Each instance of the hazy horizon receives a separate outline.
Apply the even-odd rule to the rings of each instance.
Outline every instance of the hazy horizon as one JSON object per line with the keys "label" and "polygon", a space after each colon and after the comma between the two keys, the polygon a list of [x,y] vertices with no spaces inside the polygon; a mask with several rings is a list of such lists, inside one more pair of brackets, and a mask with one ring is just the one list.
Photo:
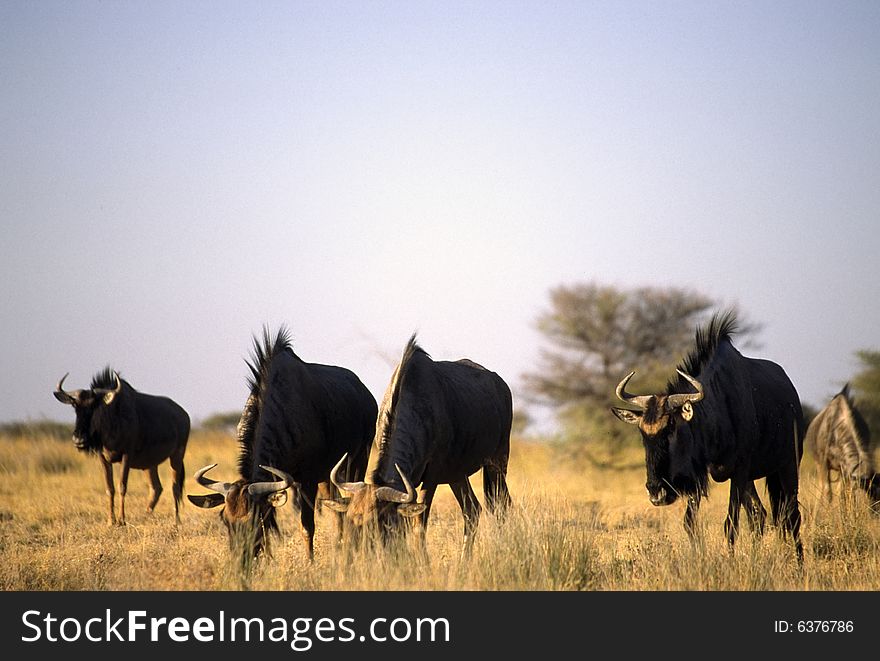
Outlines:
{"label": "hazy horizon", "polygon": [[553,286],[591,281],[622,287],[685,286],[741,310],[763,326],[759,349],[743,351],[784,366],[806,404],[821,407],[857,369],[855,350],[880,348],[877,266],[880,199],[880,5],[870,2],[622,3],[190,3],[6,2],[0,5],[0,137],[3,297],[1,420],[74,419],[51,395],[60,376],[70,371],[66,385],[85,388],[94,373],[110,363],[138,390],[172,396],[197,420],[243,407],[250,339],[264,327],[289,326],[297,354],[306,361],[348,366],[379,399],[410,333],[437,359],[471,358],[496,371],[519,393],[522,373],[534,370],[543,340],[534,326]]}

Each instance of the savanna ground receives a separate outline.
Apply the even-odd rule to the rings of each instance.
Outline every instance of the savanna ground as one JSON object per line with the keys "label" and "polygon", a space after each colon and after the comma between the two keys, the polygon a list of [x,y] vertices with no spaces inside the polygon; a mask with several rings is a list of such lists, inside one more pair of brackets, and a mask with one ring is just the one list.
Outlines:
{"label": "savanna ground", "polygon": [[[701,541],[691,544],[682,528],[683,504],[655,509],[645,496],[643,457],[639,447],[624,452],[610,469],[568,458],[550,443],[515,440],[512,446],[509,483],[516,507],[501,526],[484,510],[472,558],[461,559],[462,518],[448,487],[439,487],[428,530],[428,560],[419,559],[414,542],[390,554],[366,547],[349,556],[336,548],[336,522],[329,510],[318,517],[314,564],[308,564],[299,533],[298,516],[288,502],[280,512],[281,536],[273,544],[273,558],[261,562],[246,580],[230,560],[226,534],[215,510],[199,510],[186,502],[179,527],[174,522],[168,463],[159,470],[165,490],[153,515],[146,514],[147,475],[132,470],[126,502],[128,526],[110,528],[102,478],[97,460],[77,452],[70,443],[39,436],[0,437],[0,590],[21,590],[493,590],[880,590],[880,516],[871,514],[865,497],[836,497],[831,507],[820,499],[815,467],[808,454],[802,464],[801,504],[806,561],[800,572],[791,546],[770,525],[763,539],[751,534],[744,518],[735,553],[729,554],[721,526],[726,512],[727,485],[714,485],[700,513]],[[235,440],[219,433],[193,433],[187,453],[186,493],[204,493],[191,477],[196,468],[216,461],[218,479],[233,479],[237,450]],[[482,502],[479,474],[473,484]],[[758,490],[767,505],[762,481]]]}

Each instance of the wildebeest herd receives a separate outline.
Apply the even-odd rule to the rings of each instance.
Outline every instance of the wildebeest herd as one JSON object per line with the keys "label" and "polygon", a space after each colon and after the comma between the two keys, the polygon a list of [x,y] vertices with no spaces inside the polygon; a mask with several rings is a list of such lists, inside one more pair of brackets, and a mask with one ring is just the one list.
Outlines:
{"label": "wildebeest herd", "polygon": [[[358,377],[346,368],[305,362],[294,351],[284,327],[273,337],[267,329],[255,340],[249,366],[249,393],[238,424],[238,477],[227,483],[206,477],[216,464],[199,468],[194,479],[212,493],[187,496],[198,508],[219,508],[232,551],[244,565],[268,550],[271,534],[278,531],[275,510],[287,503],[289,490],[300,517],[306,554],[313,559],[316,507],[335,509],[339,541],[356,545],[376,537],[385,545],[403,536],[409,519],[417,518],[421,550],[425,551],[425,531],[437,485],[449,484],[464,518],[463,555],[469,556],[482,510],[468,478],[482,468],[484,504],[500,518],[513,503],[506,483],[513,412],[511,390],[499,375],[470,360],[434,361],[412,335],[379,406]],[[635,371],[622,378],[615,395],[630,407],[611,409],[620,420],[637,426],[645,449],[648,497],[656,507],[685,499],[684,526],[690,536],[696,536],[695,518],[710,481],[730,481],[729,505],[724,527],[731,548],[737,535],[741,506],[754,530],[763,532],[767,515],[753,481],[765,478],[772,520],[793,542],[798,562],[803,562],[797,480],[805,436],[819,459],[820,476],[830,499],[830,473],[867,493],[875,509],[880,501],[880,482],[868,451],[869,432],[846,386],[806,429],[798,393],[781,367],[770,361],[743,357],[731,342],[737,327],[734,313],[716,314],[706,326],[697,330],[693,347],[663,392],[635,396],[626,391]],[[97,454],[105,477],[111,523],[125,523],[125,495],[130,468],[147,470],[151,483],[148,510],[153,510],[161,493],[157,467],[168,458],[174,475],[173,491],[177,521],[183,492],[184,458],[190,427],[189,415],[171,399],[140,393],[108,367],[94,377],[88,389],[64,391],[62,377],[53,395],[62,403],[73,405],[76,415],[74,442],[79,450]],[[119,518],[115,513],[112,464],[121,463]],[[376,452],[372,474],[366,475],[371,451]]]}

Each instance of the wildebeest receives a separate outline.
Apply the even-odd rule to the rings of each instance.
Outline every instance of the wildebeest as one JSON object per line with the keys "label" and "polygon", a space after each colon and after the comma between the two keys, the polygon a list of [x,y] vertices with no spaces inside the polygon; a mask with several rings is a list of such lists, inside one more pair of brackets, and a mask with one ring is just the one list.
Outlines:
{"label": "wildebeest", "polygon": [[248,380],[250,392],[238,426],[239,454],[238,465],[239,479],[231,483],[216,482],[205,477],[205,473],[216,465],[207,466],[196,472],[195,480],[218,493],[187,496],[198,507],[211,508],[226,504],[220,515],[229,533],[231,546],[242,553],[242,562],[258,556],[268,545],[267,531],[278,532],[275,510],[287,501],[285,488],[292,487],[301,515],[302,532],[309,560],[313,558],[313,541],[315,529],[315,505],[320,483],[327,482],[332,467],[340,455],[347,453],[346,479],[362,479],[365,473],[377,415],[376,400],[355,374],[346,368],[305,362],[294,353],[287,328],[281,327],[274,339],[264,327],[262,343],[255,337],[253,354],[248,364],[251,374]]}
{"label": "wildebeest", "polygon": [[618,419],[639,426],[646,454],[647,489],[651,503],[658,506],[672,504],[681,495],[686,496],[685,528],[693,535],[695,517],[702,497],[707,495],[708,475],[718,482],[730,480],[730,494],[725,529],[731,548],[737,534],[740,505],[744,505],[751,519],[762,525],[764,513],[752,481],[765,476],[774,521],[793,536],[798,560],[802,562],[803,552],[799,532],[801,518],[798,503],[798,469],[803,447],[804,425],[800,401],[796,390],[781,367],[770,361],[743,357],[730,342],[736,331],[735,313],[713,315],[707,327],[697,330],[694,347],[678,369],[678,378],[668,384],[665,393],[635,396],[626,393],[626,387],[635,372],[626,376],[617,386],[616,395],[639,411],[612,408]]}
{"label": "wildebeest", "polygon": [[190,418],[183,408],[167,397],[150,395],[138,392],[116,372],[108,367],[93,377],[90,388],[68,392],[63,389],[63,383],[68,374],[61,378],[54,393],[57,401],[74,406],[76,417],[73,439],[78,450],[98,454],[104,473],[110,509],[110,524],[116,524],[112,463],[121,463],[119,524],[125,524],[125,498],[130,468],[148,470],[151,485],[147,510],[152,513],[162,491],[158,473],[158,465],[168,458],[173,474],[173,491],[176,519],[179,523],[179,505],[183,495],[184,459],[190,428]]}
{"label": "wildebeest", "polygon": [[867,493],[876,512],[880,499],[880,477],[876,473],[870,450],[870,432],[866,422],[853,401],[847,384],[814,419],[806,431],[806,444],[815,451],[819,465],[819,476],[823,491],[829,501],[832,497],[831,482],[831,471],[837,471],[842,481],[854,488],[861,488]]}
{"label": "wildebeest", "polygon": [[[440,484],[448,484],[460,505],[464,519],[464,552],[469,554],[479,520],[481,508],[467,478],[482,467],[485,502],[490,511],[503,511],[511,502],[506,482],[512,414],[512,396],[507,384],[496,374],[469,360],[435,361],[418,345],[414,334],[408,342],[383,399],[376,430],[377,462],[369,483],[340,482],[336,468],[330,478],[351,500],[327,501],[327,505],[345,513],[353,529],[361,534],[376,523],[384,541],[401,528],[401,517],[421,516],[420,535],[424,550],[426,526],[436,488]],[[421,486],[421,503],[417,502],[413,484]]]}

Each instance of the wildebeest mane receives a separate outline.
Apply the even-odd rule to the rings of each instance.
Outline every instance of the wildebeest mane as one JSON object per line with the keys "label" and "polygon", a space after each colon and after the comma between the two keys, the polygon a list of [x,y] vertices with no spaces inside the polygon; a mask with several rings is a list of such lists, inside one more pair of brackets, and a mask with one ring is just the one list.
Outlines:
{"label": "wildebeest mane", "polygon": [[[384,398],[378,415],[377,428],[377,438],[379,442],[380,456],[384,456],[381,450],[390,440],[393,433],[397,413],[396,409],[399,401],[399,396],[413,360],[415,356],[420,355],[430,358],[429,354],[417,344],[417,334],[413,333],[404,350],[400,363],[395,371],[392,383],[389,387],[390,395]],[[377,472],[381,467],[377,465]]]}
{"label": "wildebeest mane", "polygon": [[[678,369],[696,378],[698,377],[704,368],[711,360],[719,346],[726,341],[730,341],[738,331],[738,323],[734,309],[723,312],[716,312],[706,327],[698,327],[695,334],[695,343],[693,348],[680,364]],[[677,377],[675,380],[668,382],[667,394],[681,393],[683,388],[691,388],[682,377]]]}
{"label": "wildebeest mane", "polygon": [[241,417],[238,428],[239,451],[238,468],[241,476],[246,478],[253,463],[252,451],[253,453],[256,432],[262,406],[263,387],[266,381],[271,363],[274,357],[285,351],[293,355],[292,342],[288,328],[282,324],[273,339],[267,326],[263,327],[262,338],[254,337],[251,355],[246,361],[250,374],[247,379],[249,396]]}
{"label": "wildebeest mane", "polygon": [[864,418],[858,409],[849,391],[849,383],[843,388],[834,399],[840,399],[839,415],[832,425],[841,429],[833,434],[841,445],[841,451],[846,459],[845,463],[850,466],[862,466],[865,473],[874,473],[873,459],[870,450],[870,431]]}
{"label": "wildebeest mane", "polygon": [[870,430],[863,416],[858,408],[849,391],[849,384],[847,383],[838,396],[842,396],[846,404],[846,409],[851,419],[851,423],[853,431],[860,440],[864,448],[869,448],[871,437]]}
{"label": "wildebeest mane", "polygon": [[[699,378],[706,366],[711,362],[719,348],[725,342],[730,342],[737,331],[738,325],[735,312],[730,310],[713,314],[709,323],[696,329],[694,346],[677,368],[695,378]],[[694,482],[691,488],[703,497],[708,497],[708,470],[704,456],[695,456],[692,475]],[[667,391],[669,395],[694,391],[692,387],[681,375],[668,382]]]}
{"label": "wildebeest mane", "polygon": [[[116,381],[115,372],[109,365],[93,376],[90,386],[91,389],[99,388],[106,389],[114,389],[116,386]],[[120,381],[122,378],[120,374]]]}

